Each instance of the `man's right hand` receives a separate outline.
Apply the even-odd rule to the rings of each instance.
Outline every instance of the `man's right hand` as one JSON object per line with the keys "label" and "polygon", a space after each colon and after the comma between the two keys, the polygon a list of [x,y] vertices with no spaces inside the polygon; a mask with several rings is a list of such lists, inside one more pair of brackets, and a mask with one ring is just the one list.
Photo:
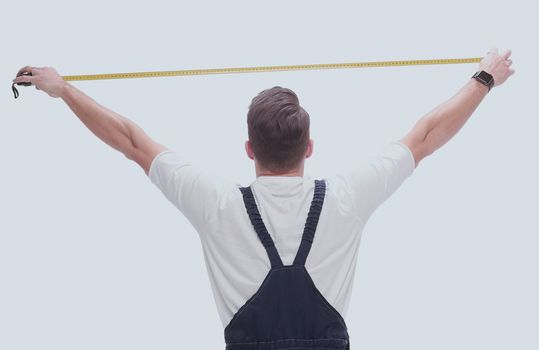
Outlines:
{"label": "man's right hand", "polygon": [[498,53],[498,49],[494,48],[493,47],[481,61],[479,65],[478,71],[484,70],[488,73],[493,76],[494,82],[494,86],[497,86],[505,82],[510,75],[514,74],[515,70],[510,68],[513,61],[509,58],[511,54],[511,50],[505,50],[501,55]]}
{"label": "man's right hand", "polygon": [[[474,79],[468,78],[466,84],[452,97],[439,105],[420,119],[408,134],[399,140],[410,149],[414,157],[416,166],[425,157],[431,154],[451,139],[462,127],[478,106],[488,91],[486,87]],[[499,85],[505,82],[515,71],[510,67],[513,61],[509,58],[511,54],[511,50],[506,50],[500,55],[497,49],[491,49],[481,61],[479,65],[479,70],[483,70],[493,76],[495,86]]]}
{"label": "man's right hand", "polygon": [[19,83],[26,82],[30,83],[36,87],[36,89],[44,91],[52,97],[61,97],[62,94],[67,84],[54,68],[50,67],[37,67],[25,66],[19,70],[18,75],[23,72],[30,72],[32,76],[24,75],[14,78],[13,83]]}

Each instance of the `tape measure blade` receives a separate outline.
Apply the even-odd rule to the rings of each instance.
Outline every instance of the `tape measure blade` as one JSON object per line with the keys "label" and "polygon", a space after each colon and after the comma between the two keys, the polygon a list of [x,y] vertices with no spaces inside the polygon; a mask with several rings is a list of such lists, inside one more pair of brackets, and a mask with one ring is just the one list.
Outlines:
{"label": "tape measure blade", "polygon": [[222,74],[249,73],[304,70],[341,69],[378,67],[412,66],[423,65],[457,64],[474,63],[479,63],[483,57],[476,57],[474,58],[431,59],[425,60],[378,61],[364,62],[341,63],[319,64],[295,65],[271,66],[264,66],[225,68],[195,69],[168,71],[139,72],[81,75],[70,75],[61,77],[66,81],[98,80],[117,79],[144,78],[182,76]]}

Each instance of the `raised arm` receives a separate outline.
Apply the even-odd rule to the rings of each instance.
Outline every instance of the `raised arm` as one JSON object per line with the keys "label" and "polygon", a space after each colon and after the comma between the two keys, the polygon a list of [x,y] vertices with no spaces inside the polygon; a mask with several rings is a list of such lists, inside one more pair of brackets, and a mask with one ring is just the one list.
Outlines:
{"label": "raised arm", "polygon": [[14,83],[23,82],[30,82],[39,90],[44,91],[53,97],[63,99],[70,108],[89,130],[104,142],[115,149],[121,152],[129,159],[133,160],[142,167],[147,175],[151,162],[156,155],[167,148],[151,139],[136,123],[101,105],[62,78],[52,67],[34,67],[26,66],[18,72],[31,72],[33,76],[20,76],[13,80]]}
{"label": "raised arm", "polygon": [[[425,157],[431,154],[446,143],[458,132],[475,110],[488,92],[488,87],[474,79],[470,79],[455,95],[435,108],[416,122],[411,131],[403,138],[400,141],[408,146],[414,155],[416,168],[419,162]],[[511,54],[511,50],[507,50],[500,56],[497,49],[492,49],[488,53],[481,61],[479,65],[478,71],[483,70],[492,75],[494,79],[494,86],[498,86],[506,81],[508,77],[515,72],[510,67],[513,61],[509,58]]]}

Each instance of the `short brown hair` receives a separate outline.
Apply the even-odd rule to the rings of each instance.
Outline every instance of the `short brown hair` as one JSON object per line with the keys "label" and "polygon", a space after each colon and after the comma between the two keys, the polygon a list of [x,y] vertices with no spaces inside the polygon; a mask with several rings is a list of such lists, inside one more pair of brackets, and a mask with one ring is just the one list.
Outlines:
{"label": "short brown hair", "polygon": [[290,170],[297,166],[304,157],[308,146],[310,135],[310,118],[308,113],[300,106],[298,97],[292,90],[278,86],[264,90],[252,99],[247,116],[248,134],[252,149],[258,162],[270,171],[281,172]]}

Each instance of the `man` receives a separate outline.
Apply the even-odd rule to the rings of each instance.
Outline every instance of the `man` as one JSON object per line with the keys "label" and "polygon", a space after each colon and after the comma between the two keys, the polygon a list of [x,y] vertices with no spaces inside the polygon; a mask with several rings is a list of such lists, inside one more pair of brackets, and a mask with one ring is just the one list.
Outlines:
{"label": "man", "polygon": [[286,88],[276,87],[262,91],[250,103],[247,119],[249,139],[244,143],[247,156],[254,161],[257,179],[247,188],[234,183],[217,182],[210,176],[184,159],[183,155],[154,141],[134,122],[100,105],[63,79],[50,67],[24,67],[18,73],[31,72],[33,76],[18,76],[13,83],[28,82],[52,96],[63,99],[80,120],[99,138],[141,166],[150,179],[187,218],[199,233],[215,301],[225,330],[225,340],[229,349],[260,349],[271,342],[273,347],[304,348],[350,348],[344,318],[349,304],[361,234],[366,222],[375,209],[391,195],[415,169],[420,161],[442,146],[458,132],[492,87],[503,84],[513,72],[509,49],[501,54],[493,48],[481,61],[476,74],[452,97],[421,118],[404,137],[391,143],[367,164],[351,172],[315,181],[304,175],[304,162],[313,153],[313,142],[309,134],[310,119],[294,92]]}

